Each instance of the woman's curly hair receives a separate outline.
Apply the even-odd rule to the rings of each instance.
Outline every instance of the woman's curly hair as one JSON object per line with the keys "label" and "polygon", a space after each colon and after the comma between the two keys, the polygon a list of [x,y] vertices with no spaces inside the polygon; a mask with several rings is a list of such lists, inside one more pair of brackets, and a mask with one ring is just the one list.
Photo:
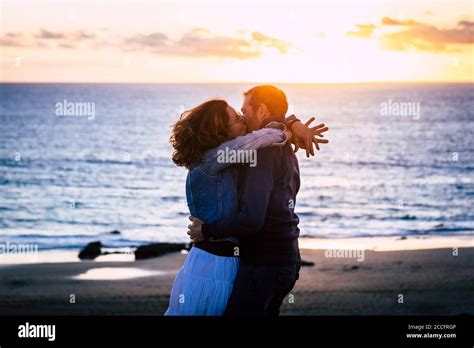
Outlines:
{"label": "woman's curly hair", "polygon": [[184,112],[178,121],[173,126],[170,142],[174,149],[172,156],[172,160],[176,165],[185,167],[189,169],[192,164],[201,162],[204,152],[210,149],[218,146],[229,139],[228,124],[229,116],[227,112],[228,103],[223,100],[215,99],[203,103],[190,110]]}

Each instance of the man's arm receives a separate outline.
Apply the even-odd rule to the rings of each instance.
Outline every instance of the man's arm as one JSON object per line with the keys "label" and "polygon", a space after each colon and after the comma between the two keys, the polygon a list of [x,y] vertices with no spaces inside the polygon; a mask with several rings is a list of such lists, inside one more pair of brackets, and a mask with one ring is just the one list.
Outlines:
{"label": "man's arm", "polygon": [[257,155],[258,161],[256,167],[248,167],[246,173],[245,182],[241,198],[239,200],[239,209],[236,214],[228,218],[208,224],[202,224],[202,234],[205,239],[214,238],[223,238],[233,236],[242,236],[256,233],[261,230],[264,224],[267,209],[274,182],[274,156],[277,156],[280,150],[279,148],[266,148],[258,150]]}
{"label": "man's arm", "polygon": [[329,129],[322,123],[313,127],[308,127],[315,119],[315,117],[310,118],[305,124],[301,123],[299,119],[294,115],[292,115],[286,118],[285,122],[288,128],[292,131],[293,135],[292,143],[296,146],[294,152],[297,152],[300,147],[305,149],[307,157],[311,155],[314,156],[314,151],[313,147],[314,145],[319,152],[319,144],[328,143],[329,141],[325,139],[319,139],[325,137],[322,133],[327,131]]}

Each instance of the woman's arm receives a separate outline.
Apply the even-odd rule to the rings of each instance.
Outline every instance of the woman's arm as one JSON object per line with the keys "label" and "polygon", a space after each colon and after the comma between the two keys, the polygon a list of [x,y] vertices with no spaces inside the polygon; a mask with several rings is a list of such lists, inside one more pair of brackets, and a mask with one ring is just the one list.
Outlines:
{"label": "woman's arm", "polygon": [[254,131],[245,135],[223,143],[219,146],[209,150],[205,153],[201,164],[199,165],[203,171],[210,175],[215,175],[227,167],[236,163],[227,161],[224,154],[236,151],[251,151],[270,146],[283,146],[291,137],[291,132],[287,131],[285,125],[280,123],[271,123],[268,127]]}

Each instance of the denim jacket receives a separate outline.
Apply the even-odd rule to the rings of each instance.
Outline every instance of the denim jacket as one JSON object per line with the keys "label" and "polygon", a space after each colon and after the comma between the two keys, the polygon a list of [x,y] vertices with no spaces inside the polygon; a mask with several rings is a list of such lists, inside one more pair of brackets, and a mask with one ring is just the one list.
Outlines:
{"label": "denim jacket", "polygon": [[285,144],[287,140],[287,136],[285,132],[286,126],[280,123],[271,123],[266,128],[260,129],[226,142],[215,148],[209,150],[204,153],[202,162],[192,165],[188,173],[186,183],[186,194],[187,202],[191,215],[197,217],[207,223],[221,220],[236,213],[238,207],[237,186],[238,169],[235,164],[222,159],[223,154],[233,151],[244,150],[255,150],[270,146],[281,146]]}

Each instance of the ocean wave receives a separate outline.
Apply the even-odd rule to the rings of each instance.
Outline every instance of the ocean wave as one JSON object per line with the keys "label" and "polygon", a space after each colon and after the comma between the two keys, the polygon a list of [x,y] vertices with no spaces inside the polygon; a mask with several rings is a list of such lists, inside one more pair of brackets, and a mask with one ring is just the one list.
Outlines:
{"label": "ocean wave", "polygon": [[424,169],[445,169],[449,168],[450,170],[459,169],[463,172],[473,171],[474,167],[461,165],[457,166],[453,166],[453,161],[449,161],[443,162],[443,165],[435,164],[424,164],[408,162],[407,163],[391,162],[380,162],[360,161],[356,161],[352,162],[348,161],[341,161],[335,160],[330,163],[333,164],[348,166],[374,167],[389,168],[397,168],[395,167],[414,169],[414,170],[423,168]]}

